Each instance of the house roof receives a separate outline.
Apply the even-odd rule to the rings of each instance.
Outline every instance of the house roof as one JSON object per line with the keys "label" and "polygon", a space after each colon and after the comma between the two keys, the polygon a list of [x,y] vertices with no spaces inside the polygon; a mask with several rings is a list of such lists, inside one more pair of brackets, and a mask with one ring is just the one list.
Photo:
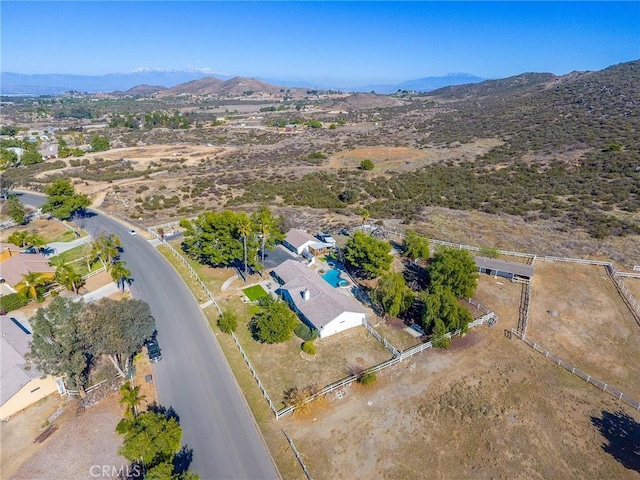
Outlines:
{"label": "house roof", "polygon": [[32,335],[27,333],[18,326],[13,319],[7,316],[0,316],[0,404],[3,404],[31,380],[42,376],[41,372],[34,369],[27,369],[24,356],[29,350],[29,345],[32,339]]}
{"label": "house roof", "polygon": [[[318,274],[304,265],[294,260],[287,260],[273,270],[285,283],[280,289],[288,291],[297,309],[318,329],[326,325],[344,312],[352,312],[366,314],[366,310],[353,298],[345,295],[331,286]],[[309,299],[304,301],[303,294],[306,289],[309,293]]]}
{"label": "house roof", "polygon": [[310,234],[303,230],[297,229],[290,229],[285,237],[285,241],[297,249],[310,242],[317,243],[319,240]]}
{"label": "house roof", "polygon": [[14,286],[23,280],[23,276],[29,272],[48,273],[55,273],[55,268],[49,265],[49,261],[45,258],[36,254],[21,254],[13,255],[13,256],[2,262],[2,270],[0,275],[9,285]]}
{"label": "house roof", "polygon": [[521,276],[526,277],[532,277],[534,273],[534,268],[532,265],[528,265],[497,259],[476,256],[475,259],[478,268],[489,269]]}

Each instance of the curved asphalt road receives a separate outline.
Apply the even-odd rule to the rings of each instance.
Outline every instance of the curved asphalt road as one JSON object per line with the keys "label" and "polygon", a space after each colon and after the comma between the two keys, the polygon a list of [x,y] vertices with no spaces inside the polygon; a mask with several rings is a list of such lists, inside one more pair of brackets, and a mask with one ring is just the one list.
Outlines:
{"label": "curved asphalt road", "polygon": [[[162,360],[154,365],[155,380],[160,404],[168,408],[172,406],[179,416],[183,432],[183,444],[193,450],[192,468],[204,480],[227,479],[250,480],[275,479],[280,478],[248,407],[214,337],[206,324],[206,319],[190,291],[170,264],[141,236],[128,236],[128,228],[106,216],[93,211],[94,216],[85,220],[82,226],[94,236],[101,231],[115,234],[121,239],[123,251],[121,256],[132,273],[133,281],[131,288],[133,296],[149,303],[157,326],[159,344],[162,350]],[[21,191],[21,202],[38,207],[45,200],[42,196]]]}

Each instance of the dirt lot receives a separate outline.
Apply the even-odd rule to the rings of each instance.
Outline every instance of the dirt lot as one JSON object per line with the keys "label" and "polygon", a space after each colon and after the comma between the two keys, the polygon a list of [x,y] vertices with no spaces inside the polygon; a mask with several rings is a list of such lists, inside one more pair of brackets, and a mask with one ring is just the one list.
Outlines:
{"label": "dirt lot", "polygon": [[[625,479],[640,478],[639,466],[632,453],[623,456],[625,435],[640,437],[640,414],[556,366],[518,340],[505,338],[504,330],[515,326],[521,286],[508,283],[499,286],[491,277],[481,277],[479,295],[486,305],[497,305],[498,298],[504,301],[496,310],[501,319],[494,328],[479,327],[463,338],[454,340],[449,350],[430,350],[380,374],[378,382],[370,387],[352,386],[342,399],[332,396],[306,414],[282,419],[279,424],[293,439],[313,477],[317,479],[352,478],[355,471],[359,478],[408,479],[430,477],[446,479],[523,478],[598,478]],[[615,424],[605,439],[599,427],[621,411],[632,418],[631,427]]]}
{"label": "dirt lot", "polygon": [[640,368],[637,361],[640,356],[640,344],[637,340],[640,330],[606,273],[604,267],[545,262],[536,262],[532,286],[531,308],[528,336],[558,357],[574,365],[590,375],[615,387],[634,398],[640,399]]}
{"label": "dirt lot", "polygon": [[66,239],[69,230],[57,222],[40,218],[26,225],[13,227],[5,230],[0,230],[0,242],[6,242],[9,236],[16,231],[27,230],[32,233],[35,233],[44,238],[46,243],[57,241],[69,241],[75,238],[73,235]]}

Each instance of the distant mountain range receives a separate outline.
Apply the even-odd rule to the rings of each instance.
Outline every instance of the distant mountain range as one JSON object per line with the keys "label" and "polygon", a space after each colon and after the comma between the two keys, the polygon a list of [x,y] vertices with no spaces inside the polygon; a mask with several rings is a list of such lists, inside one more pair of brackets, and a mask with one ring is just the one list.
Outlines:
{"label": "distant mountain range", "polygon": [[[212,81],[233,79],[233,75],[220,74],[209,70],[172,70],[141,69],[128,73],[93,76],[83,75],[51,74],[36,74],[30,75],[8,72],[0,72],[0,95],[56,95],[71,91],[94,93],[101,92],[128,91],[140,86],[152,86],[169,88],[208,77]],[[429,77],[407,81],[397,84],[373,84],[356,87],[344,87],[320,85],[302,81],[297,82],[260,79],[264,82],[284,87],[326,90],[330,89],[354,92],[372,92],[385,94],[403,90],[426,92],[447,86],[481,82],[486,79],[468,74],[450,74],[445,76]]]}

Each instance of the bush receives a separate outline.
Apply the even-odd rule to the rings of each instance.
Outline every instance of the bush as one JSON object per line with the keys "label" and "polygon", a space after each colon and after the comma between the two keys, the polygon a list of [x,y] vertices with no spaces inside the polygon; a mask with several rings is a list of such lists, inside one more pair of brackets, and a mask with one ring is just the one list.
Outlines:
{"label": "bush", "polygon": [[373,170],[374,168],[374,164],[372,160],[370,159],[365,159],[361,161],[360,166],[359,165],[360,170]]}
{"label": "bush", "polygon": [[28,303],[29,299],[25,296],[19,293],[14,293],[0,297],[0,311],[7,312],[15,310],[20,308]]}
{"label": "bush", "polygon": [[310,355],[315,355],[316,353],[316,348],[312,341],[304,341],[302,345],[302,351]]}
{"label": "bush", "polygon": [[294,332],[298,337],[306,342],[310,342],[318,338],[318,334],[317,330],[309,327],[303,323],[299,323],[294,330]]}
{"label": "bush", "polygon": [[373,383],[377,381],[377,376],[375,372],[368,372],[364,374],[358,379],[359,383],[365,386],[371,385]]}
{"label": "bush", "polygon": [[220,329],[223,333],[227,333],[229,334],[237,329],[237,317],[234,311],[228,310],[224,310],[222,316],[217,320],[217,324]]}

